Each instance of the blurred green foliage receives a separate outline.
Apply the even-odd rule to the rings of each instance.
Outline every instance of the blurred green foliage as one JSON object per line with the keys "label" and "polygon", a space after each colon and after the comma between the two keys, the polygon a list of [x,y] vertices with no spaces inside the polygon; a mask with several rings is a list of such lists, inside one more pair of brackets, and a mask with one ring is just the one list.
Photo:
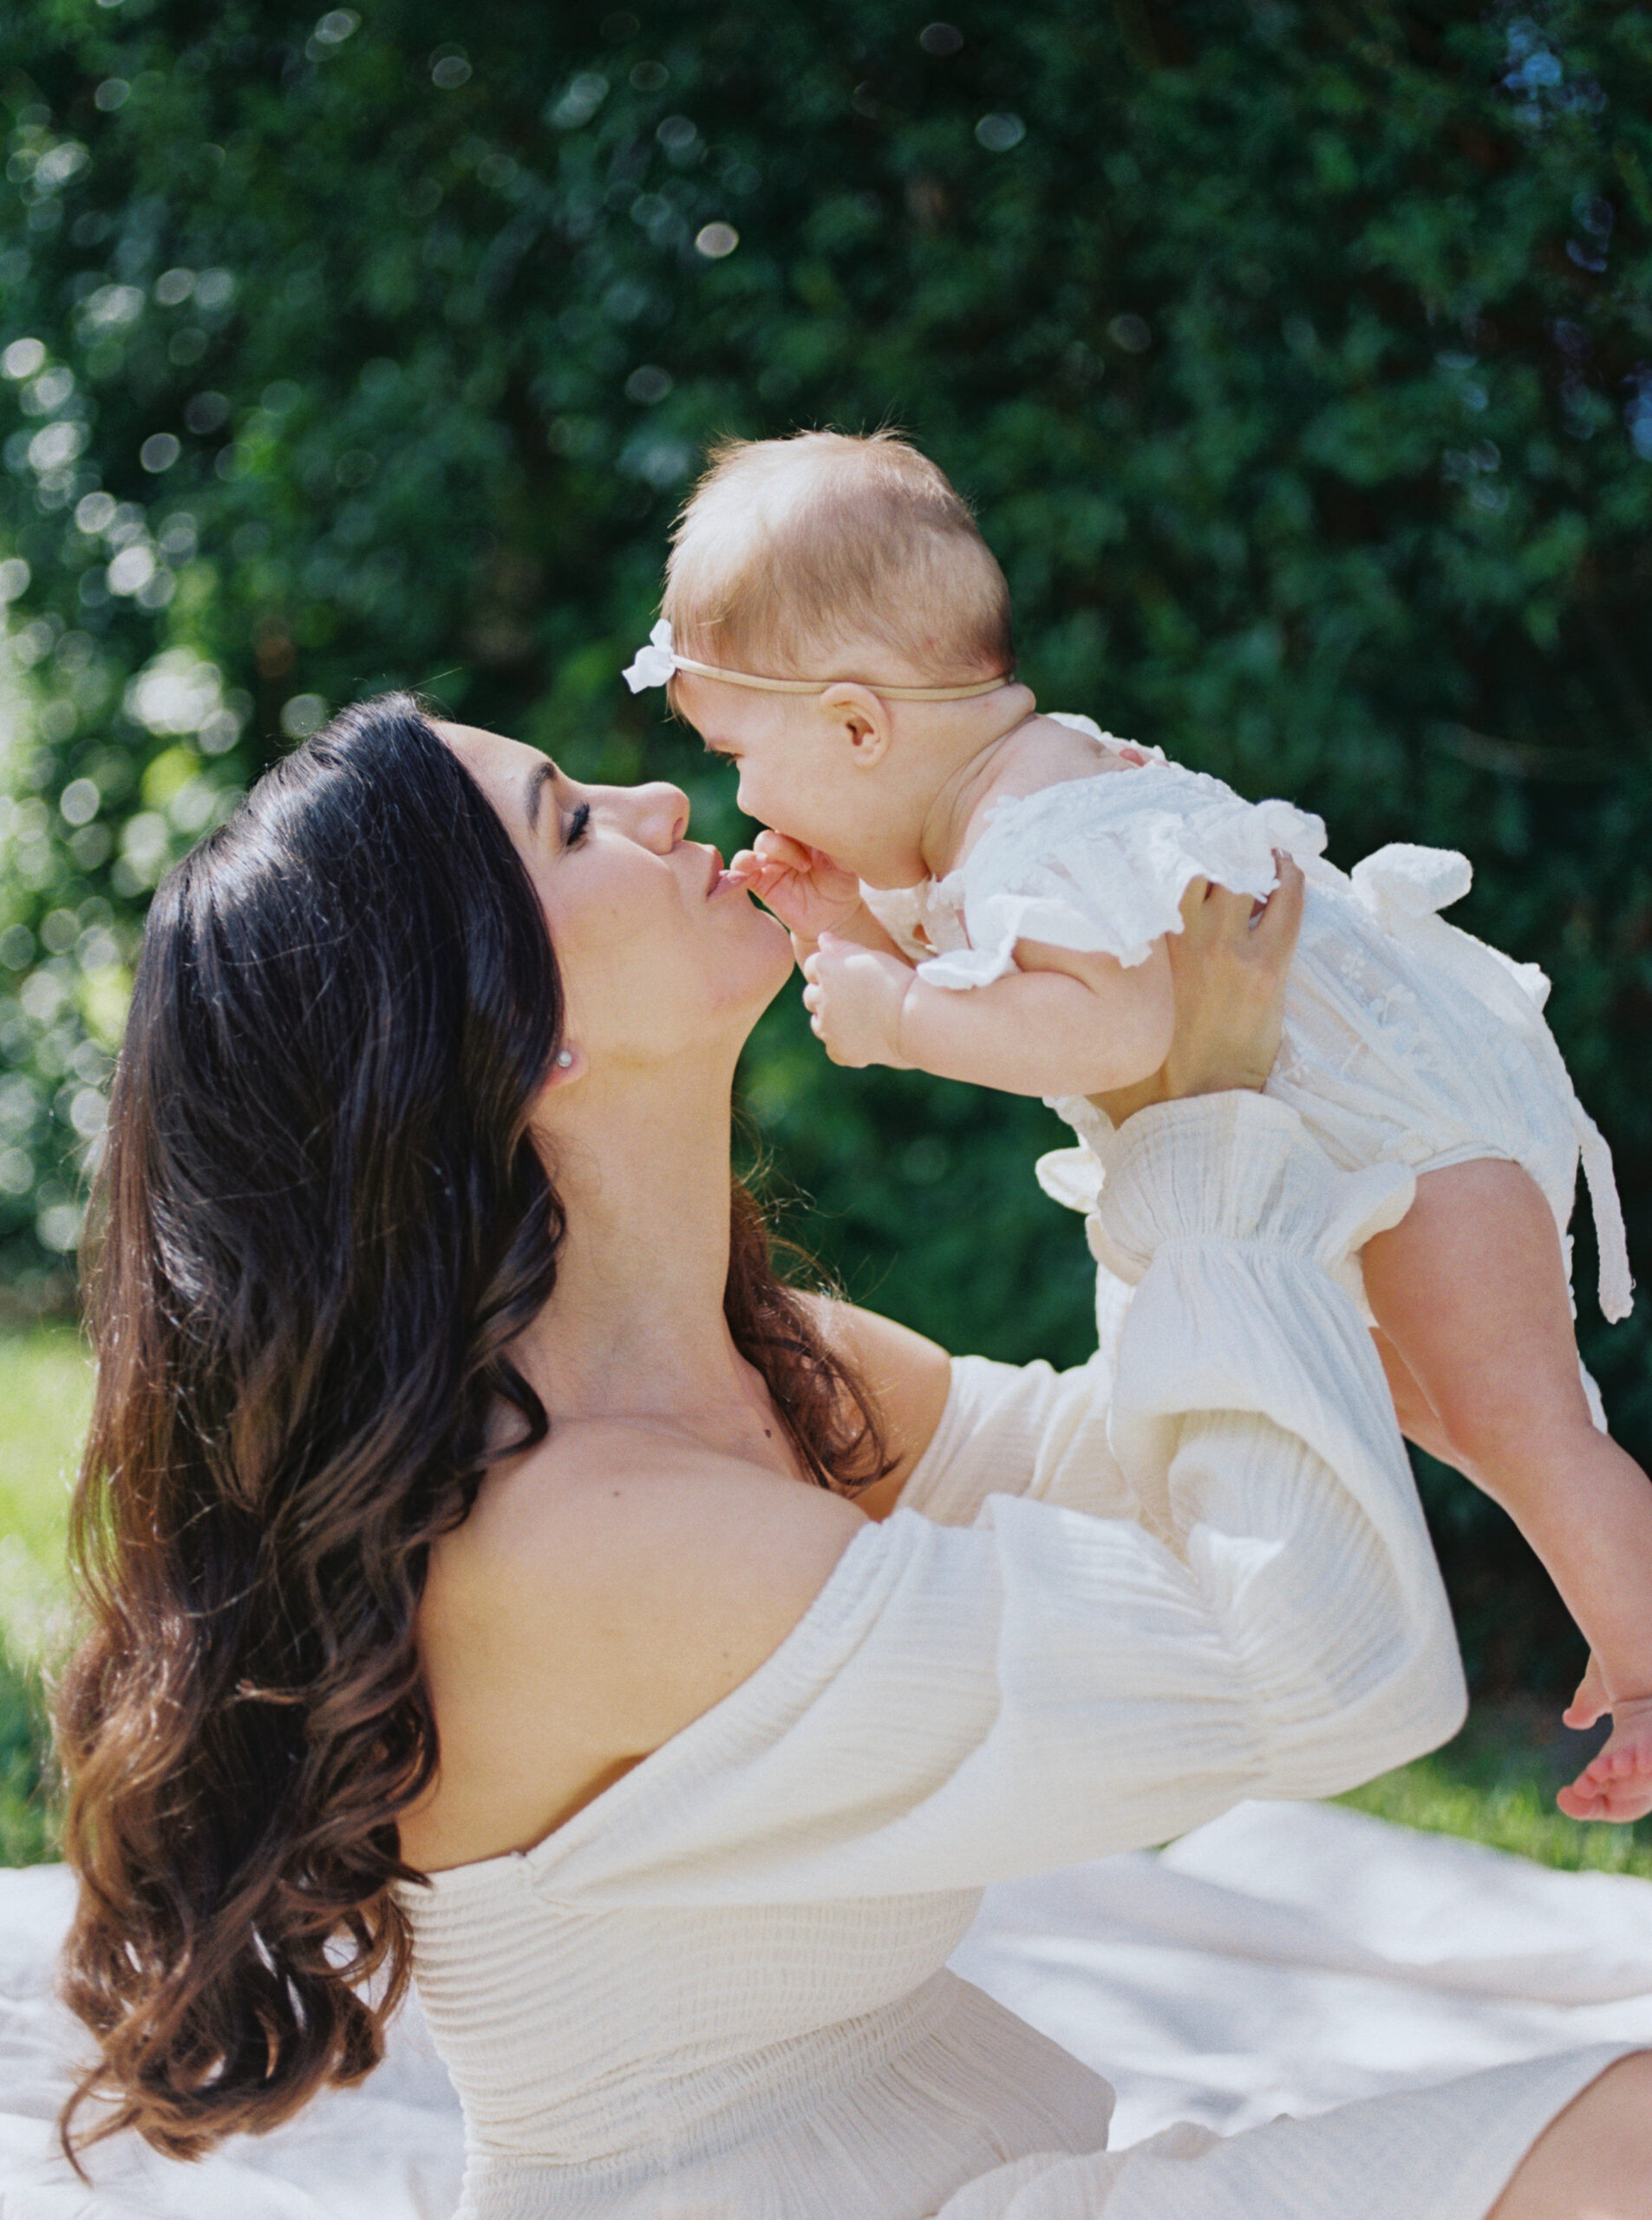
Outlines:
{"label": "blurred green foliage", "polygon": [[[0,586],[10,604],[0,697],[0,1261],[22,1296],[62,1302],[143,901],[160,873],[278,747],[346,698],[396,682],[557,751],[579,775],[675,777],[714,838],[739,836],[728,784],[617,671],[653,618],[668,524],[709,436],[898,421],[970,493],[1015,591],[1024,671],[1043,698],[1327,816],[1340,862],[1396,837],[1464,847],[1479,875],[1459,920],[1554,975],[1551,1021],[1616,1154],[1637,1251],[1652,1212],[1652,12],[1616,0],[1294,6],[1279,0],[971,0],[947,23],[885,0],[637,0],[633,10],[506,0],[462,16],[424,0],[303,13],[262,0],[35,0],[0,17],[10,180],[0,200]],[[1073,1359],[1086,1347],[1089,1270],[1076,1225],[1036,1194],[1028,1161],[1060,1134],[1041,1108],[902,1074],[835,1073],[819,1060],[789,996],[754,1046],[748,1100],[780,1180],[814,1199],[806,1236],[854,1288],[958,1347]],[[1552,1603],[1497,1514],[1457,1483],[1429,1483],[1430,1503],[1485,1675],[1570,1668]],[[1584,1294],[1583,1340],[1625,1441],[1652,1452],[1652,1381],[1643,1319],[1603,1335]]]}
{"label": "blurred green foliage", "polygon": [[59,1855],[59,1818],[57,1788],[50,1752],[45,1698],[37,1674],[18,1667],[3,1644],[0,1642],[0,1867],[23,1866],[47,1861]]}

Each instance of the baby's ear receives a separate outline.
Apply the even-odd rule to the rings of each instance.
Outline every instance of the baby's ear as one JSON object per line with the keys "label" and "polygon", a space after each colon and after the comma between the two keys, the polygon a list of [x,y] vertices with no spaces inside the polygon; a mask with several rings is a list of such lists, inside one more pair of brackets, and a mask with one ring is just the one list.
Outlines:
{"label": "baby's ear", "polygon": [[819,708],[847,741],[854,767],[866,769],[876,768],[887,754],[893,734],[888,705],[872,689],[852,682],[842,682],[826,688],[819,697]]}

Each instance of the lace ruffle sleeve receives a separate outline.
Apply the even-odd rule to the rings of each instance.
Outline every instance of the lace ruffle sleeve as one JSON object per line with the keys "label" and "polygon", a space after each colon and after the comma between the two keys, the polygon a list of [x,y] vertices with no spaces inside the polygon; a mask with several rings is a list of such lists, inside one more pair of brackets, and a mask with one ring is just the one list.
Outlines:
{"label": "lace ruffle sleeve", "polygon": [[1061,784],[998,805],[969,857],[936,890],[939,901],[960,913],[969,945],[943,952],[920,966],[920,976],[931,985],[958,989],[988,984],[1013,970],[1015,944],[1024,938],[1113,957],[1127,967],[1142,963],[1160,936],[1180,930],[1179,904],[1190,882],[1201,877],[1261,899],[1276,884],[1274,850],[1285,850],[1301,860],[1321,854],[1327,840],[1322,821],[1278,799],[1248,804],[1216,778],[1169,762],[1151,762]]}

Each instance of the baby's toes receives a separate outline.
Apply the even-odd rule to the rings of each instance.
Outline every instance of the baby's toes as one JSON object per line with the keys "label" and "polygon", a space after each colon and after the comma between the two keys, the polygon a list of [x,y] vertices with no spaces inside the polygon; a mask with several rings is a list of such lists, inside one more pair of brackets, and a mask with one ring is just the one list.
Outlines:
{"label": "baby's toes", "polygon": [[1642,1818],[1652,1810],[1652,1738],[1641,1720],[1614,1734],[1576,1779],[1557,1798],[1560,1808],[1574,1819],[1623,1823]]}
{"label": "baby's toes", "polygon": [[1591,1652],[1587,1662],[1586,1669],[1570,1703],[1563,1714],[1564,1723],[1576,1729],[1588,1729],[1610,1708],[1610,1699],[1596,1659]]}
{"label": "baby's toes", "polygon": [[1603,1808],[1599,1817],[1616,1824],[1631,1824],[1652,1812],[1652,1773],[1636,1770],[1617,1773],[1607,1786],[1603,1799]]}
{"label": "baby's toes", "polygon": [[1557,1805],[1566,1817],[1577,1821],[1590,1821],[1608,1817],[1605,1798],[1587,1782],[1587,1776],[1580,1776],[1577,1780],[1561,1788],[1557,1794]]}

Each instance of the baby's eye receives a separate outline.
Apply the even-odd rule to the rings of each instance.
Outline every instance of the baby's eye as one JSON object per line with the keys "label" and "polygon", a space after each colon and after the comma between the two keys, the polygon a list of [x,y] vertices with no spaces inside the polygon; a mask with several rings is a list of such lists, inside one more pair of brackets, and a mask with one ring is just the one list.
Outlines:
{"label": "baby's eye", "polygon": [[591,813],[590,804],[582,803],[576,807],[572,813],[565,839],[565,848],[570,849],[580,842],[588,826]]}

